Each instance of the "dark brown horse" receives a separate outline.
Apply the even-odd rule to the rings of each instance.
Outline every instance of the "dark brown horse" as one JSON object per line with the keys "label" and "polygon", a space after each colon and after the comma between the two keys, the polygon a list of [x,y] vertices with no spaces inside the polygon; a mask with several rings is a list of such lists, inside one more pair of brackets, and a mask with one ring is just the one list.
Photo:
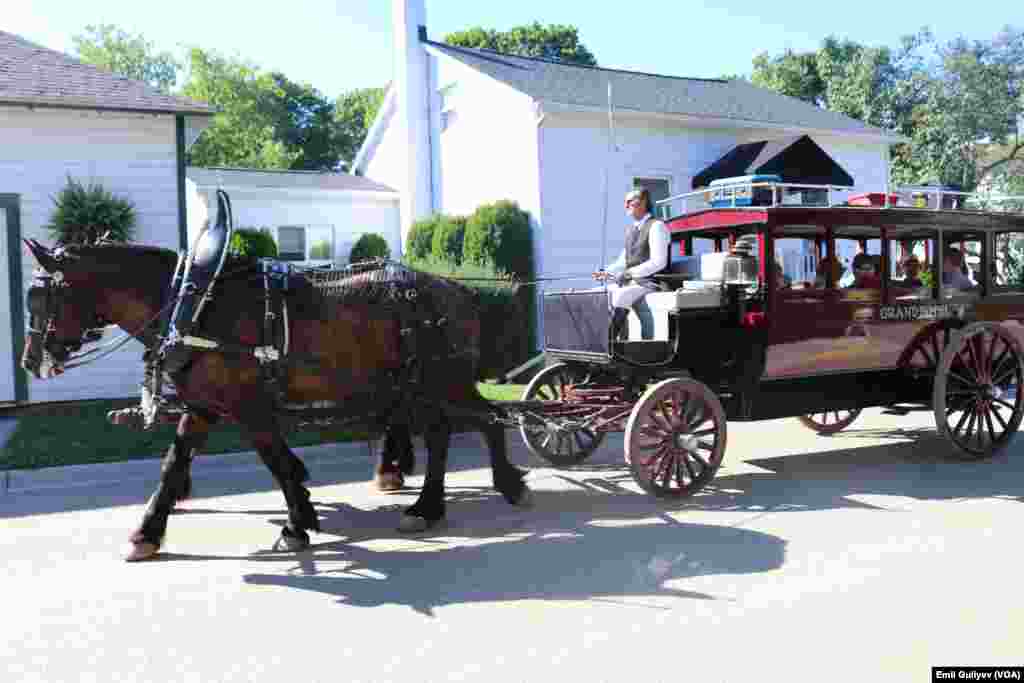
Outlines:
{"label": "dark brown horse", "polygon": [[[128,561],[149,558],[159,551],[174,502],[187,495],[190,454],[204,446],[211,426],[224,418],[239,422],[283,492],[289,515],[278,542],[291,551],[309,546],[309,530],[319,531],[319,520],[304,483],[309,476],[302,462],[288,447],[282,434],[281,404],[335,403],[338,417],[355,418],[375,428],[391,428],[384,459],[411,468],[411,432],[423,432],[429,455],[425,480],[419,499],[403,513],[399,529],[416,532],[430,527],[445,517],[444,477],[452,420],[461,417],[476,421],[489,447],[494,486],[510,503],[525,504],[530,496],[521,471],[507,460],[504,427],[480,416],[495,414],[495,407],[480,396],[476,388],[482,356],[494,353],[482,326],[474,292],[455,282],[398,266],[380,269],[376,277],[355,277],[328,296],[303,277],[287,294],[290,346],[283,363],[282,397],[269,393],[259,361],[249,354],[195,349],[189,364],[169,377],[187,408],[163,462],[161,480],[137,530],[132,533]],[[117,325],[152,349],[159,343],[154,320],[169,303],[167,290],[178,258],[171,250],[133,245],[72,246],[51,250],[34,241],[26,242],[42,268],[27,297],[31,320],[21,366],[38,378],[57,376],[76,362],[72,355],[90,340],[90,332],[105,324]],[[202,314],[202,335],[244,346],[256,346],[264,319],[263,282],[256,262],[228,261],[214,297]],[[429,310],[442,324],[408,334],[393,296],[396,278],[407,291],[416,291],[418,311]],[[418,344],[420,362],[409,367],[409,343]]]}

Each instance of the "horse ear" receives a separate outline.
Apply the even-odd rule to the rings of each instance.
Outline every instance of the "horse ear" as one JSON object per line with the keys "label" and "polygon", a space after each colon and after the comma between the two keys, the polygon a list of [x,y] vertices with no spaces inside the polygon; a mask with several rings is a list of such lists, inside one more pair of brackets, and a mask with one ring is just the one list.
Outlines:
{"label": "horse ear", "polygon": [[53,272],[57,267],[57,263],[50,250],[35,240],[24,239],[23,240],[28,247],[39,264],[48,272]]}

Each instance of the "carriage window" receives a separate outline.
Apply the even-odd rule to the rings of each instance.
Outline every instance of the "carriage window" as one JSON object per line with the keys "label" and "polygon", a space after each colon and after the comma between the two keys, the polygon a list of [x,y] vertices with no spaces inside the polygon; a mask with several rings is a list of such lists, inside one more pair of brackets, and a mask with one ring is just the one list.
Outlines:
{"label": "carriage window", "polygon": [[1024,232],[1007,232],[994,235],[993,274],[994,293],[1024,292]]}
{"label": "carriage window", "polygon": [[934,281],[933,266],[935,250],[935,239],[931,237],[906,238],[895,236],[889,241],[889,292],[891,301],[908,300],[928,300],[933,298],[932,286]]}
{"label": "carriage window", "polygon": [[881,289],[881,274],[882,264],[880,239],[868,239],[863,242],[859,239],[847,238],[835,238],[835,254],[843,271],[838,284],[839,288]]}
{"label": "carriage window", "polygon": [[976,235],[966,234],[946,233],[950,236],[944,239],[943,261],[941,270],[942,274],[942,297],[947,298],[966,295],[980,295],[982,244]]}
{"label": "carriage window", "polygon": [[798,289],[815,287],[818,267],[817,246],[814,238],[804,237],[783,237],[775,240],[775,263],[780,268],[783,275],[783,281],[782,286]]}

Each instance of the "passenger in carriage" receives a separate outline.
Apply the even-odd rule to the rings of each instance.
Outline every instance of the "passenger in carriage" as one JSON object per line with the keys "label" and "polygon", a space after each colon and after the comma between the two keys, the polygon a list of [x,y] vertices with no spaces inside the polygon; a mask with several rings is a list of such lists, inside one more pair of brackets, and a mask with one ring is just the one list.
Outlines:
{"label": "passenger in carriage", "polygon": [[947,248],[944,254],[943,261],[942,283],[944,287],[961,291],[967,291],[971,290],[975,287],[975,283],[963,272],[965,270],[961,253],[957,248]]}
{"label": "passenger in carriage", "polygon": [[874,257],[863,252],[857,254],[854,258],[852,265],[855,281],[847,288],[852,289],[881,289],[881,280],[876,270]]}
{"label": "passenger in carriage", "polygon": [[643,339],[653,339],[653,318],[643,299],[648,293],[660,291],[661,287],[651,276],[664,272],[669,264],[670,235],[667,226],[661,221],[653,217],[653,204],[648,189],[636,189],[626,194],[625,203],[626,214],[633,219],[632,225],[626,229],[625,245],[617,260],[594,273],[593,277],[598,280],[615,280],[608,286],[613,312],[611,331],[613,338],[625,337],[627,317],[631,308],[635,308],[641,321]]}
{"label": "passenger in carriage", "polygon": [[915,255],[911,255],[904,260],[903,264],[904,278],[898,283],[904,287],[916,289],[925,286],[920,277],[921,264]]}
{"label": "passenger in carriage", "polygon": [[831,265],[832,280],[835,285],[842,278],[845,269],[839,261],[834,257],[824,257],[819,262],[816,271],[815,288],[820,289],[825,289],[827,285],[827,275]]}

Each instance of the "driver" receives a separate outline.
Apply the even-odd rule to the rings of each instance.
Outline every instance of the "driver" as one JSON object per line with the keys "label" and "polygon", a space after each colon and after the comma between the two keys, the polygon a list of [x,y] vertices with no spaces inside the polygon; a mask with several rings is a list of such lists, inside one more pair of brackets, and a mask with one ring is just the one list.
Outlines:
{"label": "driver", "polygon": [[[633,219],[632,225],[626,229],[624,248],[617,260],[594,273],[593,277],[598,280],[615,280],[608,287],[613,309],[611,328],[612,339],[625,337],[625,325],[630,309],[636,307],[643,322],[648,312],[641,301],[647,293],[660,290],[659,286],[652,276],[665,270],[668,266],[670,235],[666,225],[652,215],[653,207],[649,191],[645,189],[636,189],[626,194],[625,205],[627,215]],[[641,334],[645,340],[654,336],[646,328]]]}

